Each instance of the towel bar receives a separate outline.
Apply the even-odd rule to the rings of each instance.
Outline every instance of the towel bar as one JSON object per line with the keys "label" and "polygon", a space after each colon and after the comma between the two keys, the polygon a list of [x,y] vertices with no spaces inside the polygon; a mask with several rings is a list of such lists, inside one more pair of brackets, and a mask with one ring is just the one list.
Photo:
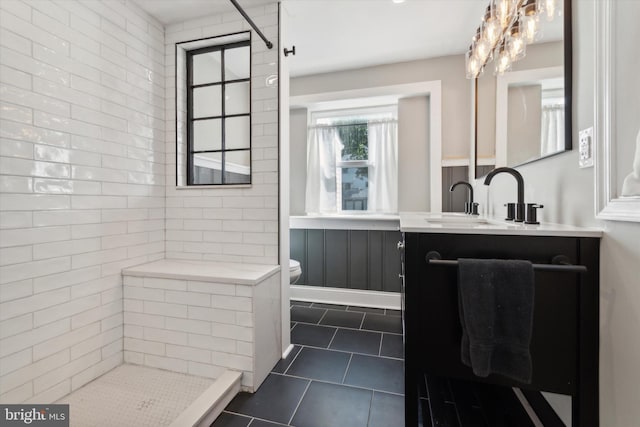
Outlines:
{"label": "towel bar", "polygon": [[[585,273],[588,271],[586,266],[580,265],[554,264],[533,264],[534,270],[545,271],[564,272],[581,273]],[[440,254],[435,251],[431,251],[426,254],[425,259],[428,264],[448,266],[458,266],[458,260],[442,260]],[[561,258],[559,256],[554,258],[554,260]]]}

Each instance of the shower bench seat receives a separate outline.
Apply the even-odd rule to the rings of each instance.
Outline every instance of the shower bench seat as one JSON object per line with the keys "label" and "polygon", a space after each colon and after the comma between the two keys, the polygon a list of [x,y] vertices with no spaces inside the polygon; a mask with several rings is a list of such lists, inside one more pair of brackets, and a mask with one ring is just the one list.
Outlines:
{"label": "shower bench seat", "polygon": [[124,294],[124,362],[216,379],[228,370],[242,372],[241,390],[252,392],[257,389],[280,358],[281,324],[280,266],[245,264],[166,259],[124,269],[122,273]]}

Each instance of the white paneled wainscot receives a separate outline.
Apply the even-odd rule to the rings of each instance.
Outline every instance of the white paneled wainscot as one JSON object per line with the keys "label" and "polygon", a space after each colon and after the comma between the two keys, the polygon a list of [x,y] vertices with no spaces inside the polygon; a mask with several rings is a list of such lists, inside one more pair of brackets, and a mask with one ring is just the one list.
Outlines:
{"label": "white paneled wainscot", "polygon": [[217,379],[227,370],[243,372],[241,383],[244,390],[253,391],[262,383],[271,369],[280,358],[281,326],[281,312],[279,266],[172,260],[162,260],[124,270],[124,362]]}

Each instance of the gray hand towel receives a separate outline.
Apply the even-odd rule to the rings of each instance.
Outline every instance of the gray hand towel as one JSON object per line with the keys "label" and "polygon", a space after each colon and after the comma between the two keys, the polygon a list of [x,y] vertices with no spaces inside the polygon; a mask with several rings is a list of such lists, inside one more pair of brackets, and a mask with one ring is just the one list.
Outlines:
{"label": "gray hand towel", "polygon": [[531,382],[532,365],[529,350],[532,328],[534,296],[534,274],[531,262],[520,260],[502,260],[458,259],[458,274],[459,307],[462,330],[461,356],[463,363],[471,367],[477,376],[485,377],[493,373],[499,374],[527,384]]}

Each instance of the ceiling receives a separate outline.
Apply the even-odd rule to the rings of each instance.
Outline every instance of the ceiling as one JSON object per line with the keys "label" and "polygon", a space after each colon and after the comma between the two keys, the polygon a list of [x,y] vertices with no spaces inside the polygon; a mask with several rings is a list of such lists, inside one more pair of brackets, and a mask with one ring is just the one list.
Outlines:
{"label": "ceiling", "polygon": [[337,68],[346,69],[456,54],[465,52],[487,4],[486,0],[410,0],[397,4],[389,0],[294,0],[284,4],[290,23],[290,44],[296,45],[296,55],[290,62],[292,76],[333,71]]}
{"label": "ceiling", "polygon": [[[468,48],[471,38],[480,22],[489,0],[407,0],[402,3],[395,3],[391,0],[283,0],[283,23],[287,24],[286,38],[282,40],[283,47],[296,46],[296,55],[289,57],[291,76],[298,76],[398,62],[464,53]],[[149,13],[165,24],[169,24],[207,15],[231,12],[235,9],[229,0],[133,0]],[[545,28],[545,40],[562,38],[561,19],[555,19],[554,29]],[[238,0],[239,4],[247,10],[257,5],[271,3],[275,0]]]}
{"label": "ceiling", "polygon": [[[205,16],[231,12],[236,10],[232,3],[228,0],[131,0],[148,13],[165,25],[172,24],[188,20]],[[236,0],[244,9],[274,2],[274,0]]]}

